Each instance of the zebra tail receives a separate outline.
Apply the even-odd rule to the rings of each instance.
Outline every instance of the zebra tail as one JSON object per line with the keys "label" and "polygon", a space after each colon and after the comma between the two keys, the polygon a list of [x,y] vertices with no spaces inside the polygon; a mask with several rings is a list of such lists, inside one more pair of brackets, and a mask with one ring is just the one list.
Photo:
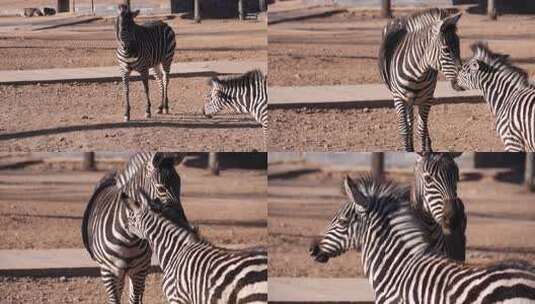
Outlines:
{"label": "zebra tail", "polygon": [[94,259],[94,255],[91,249],[90,242],[90,238],[91,236],[88,227],[89,218],[91,217],[93,207],[97,197],[100,192],[106,188],[112,186],[116,186],[116,178],[117,172],[113,171],[108,173],[103,177],[99,181],[95,187],[92,195],[87,204],[83,217],[81,226],[81,230],[82,238],[84,246],[90,255],[92,259]]}

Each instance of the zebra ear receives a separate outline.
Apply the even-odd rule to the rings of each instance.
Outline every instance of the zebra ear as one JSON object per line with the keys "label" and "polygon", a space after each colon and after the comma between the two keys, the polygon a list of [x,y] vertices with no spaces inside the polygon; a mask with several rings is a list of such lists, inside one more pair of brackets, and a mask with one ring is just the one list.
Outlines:
{"label": "zebra ear", "polygon": [[449,153],[452,158],[457,158],[462,155],[462,152],[451,152]]}
{"label": "zebra ear", "polygon": [[151,160],[150,159],[150,164],[151,164],[153,168],[157,168],[161,166],[160,165],[162,161],[164,158],[164,153],[160,152],[157,152],[153,154]]}
{"label": "zebra ear", "polygon": [[135,10],[137,11],[133,11],[132,14],[132,18],[135,18],[139,15],[140,11],[141,10]]}
{"label": "zebra ear", "polygon": [[358,206],[365,209],[367,207],[365,203],[366,201],[364,197],[360,191],[358,189],[357,185],[355,185],[354,181],[348,176],[346,176],[344,180],[344,188],[347,196],[350,201],[355,203]]}
{"label": "zebra ear", "polygon": [[445,18],[440,21],[440,27],[441,31],[444,31],[449,28],[447,27],[454,26],[458,23],[458,22],[462,14],[460,11],[459,13],[452,15],[449,16]]}

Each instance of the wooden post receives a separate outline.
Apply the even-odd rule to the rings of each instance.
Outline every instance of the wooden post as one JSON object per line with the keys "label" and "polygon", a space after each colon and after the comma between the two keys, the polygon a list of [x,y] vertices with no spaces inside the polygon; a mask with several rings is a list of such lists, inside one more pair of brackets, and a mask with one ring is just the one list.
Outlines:
{"label": "wooden post", "polygon": [[238,0],[238,6],[239,16],[239,20],[243,20],[245,19],[244,12],[243,0]]}
{"label": "wooden post", "polygon": [[372,175],[376,178],[380,180],[384,179],[384,153],[382,152],[372,152],[371,159],[371,167]]}
{"label": "wooden post", "polygon": [[392,17],[391,6],[391,0],[381,0],[382,4],[381,9],[381,16],[384,18],[390,18]]}
{"label": "wooden post", "polygon": [[213,175],[219,175],[220,172],[219,161],[218,153],[216,152],[210,152],[208,156],[208,166],[210,170]]}
{"label": "wooden post", "polygon": [[200,9],[200,0],[194,0],[194,21],[195,23],[199,23],[201,22]]}
{"label": "wooden post", "polygon": [[487,11],[488,15],[491,20],[497,20],[497,13],[495,3],[497,1],[493,0],[488,0],[487,3]]}
{"label": "wooden post", "polygon": [[75,9],[75,0],[72,0],[71,13],[75,13],[76,12]]}
{"label": "wooden post", "polygon": [[88,171],[92,171],[96,170],[95,161],[95,152],[84,152],[83,154],[83,158],[82,169]]}
{"label": "wooden post", "polygon": [[94,0],[91,0],[91,9],[92,15],[95,15],[95,13]]}
{"label": "wooden post", "polygon": [[131,6],[131,1],[129,0],[127,0],[125,1],[127,6],[130,8]]}
{"label": "wooden post", "polygon": [[531,192],[535,192],[535,152],[530,152],[526,153],[525,174],[525,183],[527,190]]}
{"label": "wooden post", "polygon": [[266,2],[265,0],[259,0],[259,11],[263,12],[267,11]]}

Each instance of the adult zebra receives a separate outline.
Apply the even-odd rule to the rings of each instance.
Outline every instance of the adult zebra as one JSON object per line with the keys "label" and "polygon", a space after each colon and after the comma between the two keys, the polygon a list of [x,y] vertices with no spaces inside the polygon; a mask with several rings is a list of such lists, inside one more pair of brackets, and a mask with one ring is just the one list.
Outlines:
{"label": "adult zebra", "polygon": [[496,120],[496,129],[505,146],[505,150],[510,152],[527,151],[535,151],[535,84],[529,78],[528,74],[520,68],[513,66],[509,60],[509,56],[492,52],[485,43],[477,42],[471,46],[473,57],[466,61],[458,75],[458,84],[468,89],[478,89],[482,91],[485,99],[491,110]]}
{"label": "adult zebra", "polygon": [[129,78],[132,71],[136,71],[140,73],[146,97],[146,117],[151,118],[151,105],[148,86],[149,70],[153,69],[160,86],[161,102],[157,112],[168,114],[169,110],[167,91],[168,86],[170,69],[176,47],[175,34],[172,28],[165,23],[160,21],[139,25],[134,22],[134,18],[139,14],[139,10],[131,11],[129,6],[123,4],[118,5],[119,13],[116,22],[116,37],[118,44],[116,52],[123,84],[125,111],[124,117],[125,121],[129,121],[130,117],[129,88]]}
{"label": "adult zebra", "polygon": [[486,266],[470,266],[454,262],[431,248],[428,242],[426,233],[410,206],[408,189],[391,183],[380,183],[369,177],[363,177],[354,182],[349,178],[345,179],[345,188],[349,201],[340,208],[328,227],[327,231],[321,240],[311,248],[311,254],[316,261],[324,263],[351,248],[360,248],[364,271],[374,290],[376,303],[535,303],[535,267],[524,262],[504,262]]}
{"label": "adult zebra", "polygon": [[211,89],[206,98],[203,109],[203,114],[210,118],[216,113],[226,107],[241,113],[249,113],[262,125],[264,136],[267,139],[268,116],[267,111],[267,98],[268,100],[266,78],[260,70],[252,70],[236,77],[219,78],[215,77],[211,79]]}
{"label": "adult zebra", "polygon": [[418,120],[417,131],[420,138],[423,152],[432,150],[428,127],[428,117],[436,85],[438,71],[442,72],[447,79],[451,81],[454,89],[460,90],[455,81],[461,63],[459,45],[459,38],[456,33],[456,25],[461,15],[457,10],[434,8],[390,21],[384,28],[382,44],[379,51],[378,62],[381,77],[393,96],[395,108],[399,119],[399,129],[405,151],[413,151],[413,106],[418,106]]}
{"label": "adult zebra", "polygon": [[177,217],[187,222],[180,200],[180,178],[174,168],[182,159],[182,155],[171,153],[138,153],[131,158],[123,171],[118,173],[113,172],[103,177],[96,187],[86,207],[81,227],[81,231],[84,245],[91,257],[100,267],[102,279],[106,289],[109,303],[120,303],[125,277],[128,278],[130,293],[129,303],[141,303],[143,295],[145,278],[148,272],[152,253],[148,244],[131,233],[126,228],[126,222],[127,210],[121,193],[140,200],[138,191],[143,191],[151,197],[160,199],[163,203],[176,211]]}
{"label": "adult zebra", "polygon": [[428,152],[424,153],[418,153],[414,171],[415,175],[414,185],[411,190],[411,203],[413,208],[431,237],[430,239],[433,247],[441,251],[448,257],[463,262],[465,258],[466,239],[465,234],[467,220],[464,210],[464,205],[457,195],[457,184],[459,180],[459,170],[454,158],[459,156],[462,153],[437,153]]}
{"label": "adult zebra", "polygon": [[169,303],[209,304],[222,303],[267,303],[267,253],[265,249],[249,250],[230,250],[216,247],[203,239],[191,229],[187,223],[176,220],[176,211],[161,204],[158,199],[152,200],[142,195],[140,201],[128,199],[128,228],[130,232],[148,241],[158,260],[160,266],[163,271],[163,290]]}

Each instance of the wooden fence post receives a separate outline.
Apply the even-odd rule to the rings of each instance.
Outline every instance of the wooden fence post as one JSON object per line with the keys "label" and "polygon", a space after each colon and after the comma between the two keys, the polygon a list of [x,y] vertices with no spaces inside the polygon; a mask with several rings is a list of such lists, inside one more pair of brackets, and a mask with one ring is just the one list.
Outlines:
{"label": "wooden fence post", "polygon": [[209,169],[213,175],[219,175],[220,171],[219,160],[218,153],[216,152],[210,152],[208,156],[208,165]]}
{"label": "wooden fence post", "polygon": [[95,152],[84,152],[83,154],[83,158],[82,169],[88,171],[92,171],[96,170],[95,161]]}
{"label": "wooden fence post", "polygon": [[381,16],[384,18],[390,18],[392,17],[391,4],[391,0],[381,0]]}
{"label": "wooden fence post", "polygon": [[382,152],[372,152],[371,159],[371,167],[372,175],[376,178],[380,180],[384,179],[384,153]]}

